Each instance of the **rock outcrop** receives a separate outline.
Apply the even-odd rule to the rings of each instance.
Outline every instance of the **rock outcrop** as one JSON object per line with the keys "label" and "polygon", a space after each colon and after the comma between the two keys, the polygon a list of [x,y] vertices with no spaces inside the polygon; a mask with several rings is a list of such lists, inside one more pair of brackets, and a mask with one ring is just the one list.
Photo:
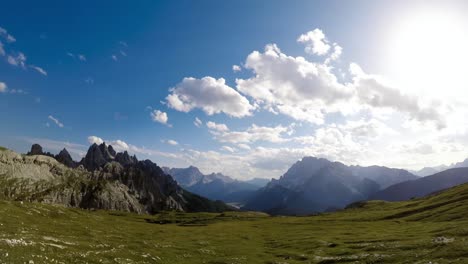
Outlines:
{"label": "rock outcrop", "polygon": [[77,167],[77,164],[72,158],[68,151],[64,148],[59,154],[55,156],[55,159],[61,163],[68,167],[73,168]]}
{"label": "rock outcrop", "polygon": [[61,204],[72,207],[117,210],[141,213],[154,213],[165,210],[191,211],[224,211],[233,209],[219,201],[214,202],[185,190],[169,175],[165,174],[159,166],[149,160],[140,161],[134,156],[130,156],[127,152],[118,153],[111,147],[103,143],[102,145],[93,144],[89,149],[84,159],[79,163],[74,162],[66,149],[62,150],[55,158],[43,155],[42,148],[38,145],[34,146],[28,155],[23,156],[8,150],[0,151],[0,198],[27,201],[32,201]]}

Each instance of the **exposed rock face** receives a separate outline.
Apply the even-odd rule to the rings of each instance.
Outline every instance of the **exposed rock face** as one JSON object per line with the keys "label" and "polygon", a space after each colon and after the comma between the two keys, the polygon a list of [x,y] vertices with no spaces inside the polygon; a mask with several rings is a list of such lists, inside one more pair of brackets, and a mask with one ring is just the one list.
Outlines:
{"label": "exposed rock face", "polygon": [[55,159],[66,166],[71,168],[75,168],[77,166],[76,162],[74,162],[71,156],[68,151],[64,148],[59,154],[55,156]]}
{"label": "exposed rock face", "polygon": [[105,143],[98,145],[94,143],[95,144],[91,145],[85,157],[81,162],[81,163],[84,167],[90,171],[93,171],[97,169],[101,168],[108,162],[112,161],[111,157],[112,157],[107,148],[105,144]]}
{"label": "exposed rock face", "polygon": [[[80,164],[76,164],[64,148],[56,157],[62,163],[59,163],[56,159],[42,155],[22,156],[8,150],[0,151],[0,198],[7,199],[53,203],[57,203],[72,207],[118,210],[142,213],[154,213],[164,210],[195,211],[223,211],[233,209],[220,202],[214,202],[184,190],[168,175],[163,172],[160,167],[148,160],[138,161],[135,156],[131,157],[128,153],[115,153],[114,149],[103,144],[99,145],[94,144],[90,147],[86,156]],[[36,145],[35,149],[37,154],[39,149]]]}
{"label": "exposed rock face", "polygon": [[0,151],[0,198],[27,201],[32,201],[61,204],[72,207],[77,207],[89,209],[94,208],[98,209],[119,210],[140,213],[145,212],[144,208],[134,196],[130,192],[127,186],[117,181],[110,181],[106,180],[102,177],[95,177],[90,173],[84,170],[68,168],[54,159],[43,155],[27,156],[22,156],[11,151]]}
{"label": "exposed rock face", "polygon": [[26,154],[28,155],[43,155],[43,151],[42,147],[38,144],[33,144],[31,148],[31,151]]}
{"label": "exposed rock face", "polygon": [[122,152],[124,153],[117,153],[115,156],[115,161],[116,161],[124,166],[133,165],[137,163],[138,161],[136,157],[137,156],[130,156],[127,151]]}

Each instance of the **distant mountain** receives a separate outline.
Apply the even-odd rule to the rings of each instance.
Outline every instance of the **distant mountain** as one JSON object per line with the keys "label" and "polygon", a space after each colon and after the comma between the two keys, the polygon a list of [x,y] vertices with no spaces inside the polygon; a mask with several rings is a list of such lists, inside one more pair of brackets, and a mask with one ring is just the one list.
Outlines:
{"label": "distant mountain", "polygon": [[468,167],[468,159],[465,159],[464,161],[456,163],[454,163],[448,166],[447,165],[443,165],[432,167],[425,167],[420,170],[416,171],[412,171],[413,174],[423,177],[428,176],[445,170],[453,168],[457,168]]}
{"label": "distant mountain", "polygon": [[419,198],[441,190],[453,187],[460,184],[467,183],[468,181],[468,168],[460,167],[462,168],[455,168],[446,170],[433,175],[409,181],[402,182],[391,186],[370,196],[370,199],[375,200],[397,201],[408,200],[412,198]]}
{"label": "distant mountain", "polygon": [[236,180],[228,176],[226,176],[220,173],[214,173],[206,175],[202,174],[199,169],[193,166],[186,168],[163,168],[166,173],[174,177],[175,180],[184,188],[189,191],[214,200],[220,200],[225,202],[242,204],[246,202],[257,189],[261,188],[258,184],[262,185],[261,180],[254,181],[257,185],[247,182]]}
{"label": "distant mountain", "polygon": [[260,178],[253,178],[253,179],[245,181],[245,182],[256,186],[260,188],[265,187],[270,181],[270,179]]}
{"label": "distant mountain", "polygon": [[391,185],[401,182],[419,178],[405,170],[374,166],[369,167],[353,166],[347,166],[339,162],[332,162],[326,159],[310,157],[306,157],[296,163],[278,180],[273,180],[263,188],[256,192],[254,196],[247,202],[243,209],[263,211],[274,214],[306,214],[334,210],[345,207],[348,204],[357,201],[366,199],[372,194]]}
{"label": "distant mountain", "polygon": [[171,175],[181,186],[185,187],[189,187],[197,183],[202,180],[204,176],[197,167],[191,166],[187,168],[172,168],[164,167],[162,168],[165,173]]}
{"label": "distant mountain", "polygon": [[73,161],[65,148],[56,156],[49,153],[43,153],[41,147],[35,144],[27,155],[23,156],[8,150],[0,150],[0,198],[60,204],[71,207],[118,210],[141,213],[155,213],[165,210],[173,210],[190,212],[203,211],[217,212],[233,209],[220,201],[214,202],[185,190],[170,176],[164,173],[161,168],[149,160],[139,161],[135,156],[131,156],[126,152],[118,153],[110,146],[104,143],[100,145],[93,144],[89,149],[85,157],[78,163]]}

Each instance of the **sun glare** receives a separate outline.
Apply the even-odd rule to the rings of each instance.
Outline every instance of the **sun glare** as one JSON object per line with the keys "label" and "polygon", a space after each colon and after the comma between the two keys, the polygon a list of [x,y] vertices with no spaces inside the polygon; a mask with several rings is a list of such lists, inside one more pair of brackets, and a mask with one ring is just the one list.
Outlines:
{"label": "sun glare", "polygon": [[466,67],[468,59],[468,34],[463,20],[454,14],[440,11],[430,11],[410,15],[396,23],[393,32],[389,34],[389,45],[387,54],[386,67],[396,83],[402,86],[410,93],[435,97],[454,97],[468,94]]}

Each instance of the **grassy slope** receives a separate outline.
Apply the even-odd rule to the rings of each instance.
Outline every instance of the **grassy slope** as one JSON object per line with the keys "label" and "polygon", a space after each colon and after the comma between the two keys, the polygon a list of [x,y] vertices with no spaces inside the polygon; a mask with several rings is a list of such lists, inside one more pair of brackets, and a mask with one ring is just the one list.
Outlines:
{"label": "grassy slope", "polygon": [[307,217],[269,217],[260,213],[238,213],[210,214],[206,213],[186,214],[173,212],[152,216],[103,211],[88,211],[41,204],[0,201],[0,263],[20,263],[32,261],[36,263],[121,263],[209,263],[213,264],[236,263],[290,264],[295,263],[430,263],[468,263],[468,227],[468,185],[463,185],[432,197],[405,202],[393,203],[375,201],[363,204],[357,208],[331,214]]}

